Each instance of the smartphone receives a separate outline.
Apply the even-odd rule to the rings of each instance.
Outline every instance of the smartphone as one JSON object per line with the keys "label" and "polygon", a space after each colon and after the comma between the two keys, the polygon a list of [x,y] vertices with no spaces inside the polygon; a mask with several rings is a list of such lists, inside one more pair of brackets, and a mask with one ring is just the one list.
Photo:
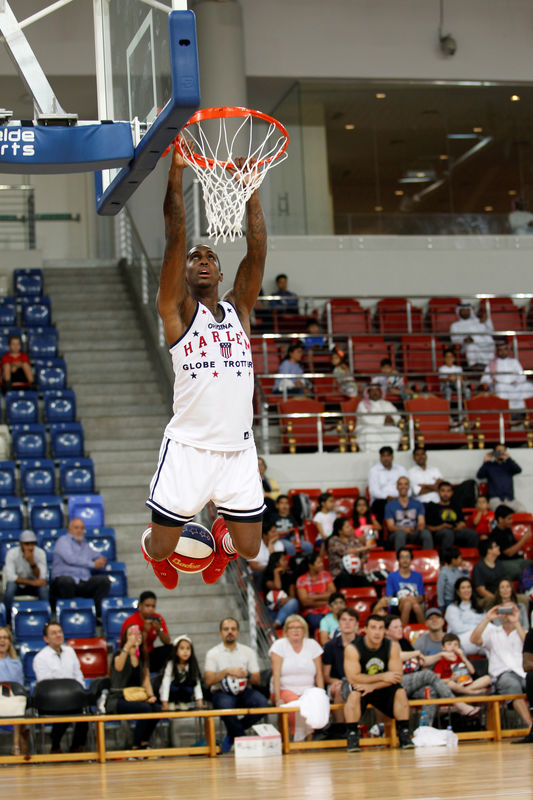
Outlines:
{"label": "smartphone", "polygon": [[134,636],[138,636],[140,632],[140,627],[137,625],[132,625],[131,627],[131,631],[136,635]]}
{"label": "smartphone", "polygon": [[514,608],[511,606],[502,606],[498,607],[498,614],[505,615],[510,615],[514,613]]}

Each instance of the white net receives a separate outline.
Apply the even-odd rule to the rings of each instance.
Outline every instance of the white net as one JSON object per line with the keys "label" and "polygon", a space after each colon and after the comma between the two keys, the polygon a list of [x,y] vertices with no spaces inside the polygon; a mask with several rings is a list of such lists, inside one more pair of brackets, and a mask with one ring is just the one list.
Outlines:
{"label": "white net", "polygon": [[246,203],[262,182],[268,170],[273,166],[282,162],[288,156],[286,151],[287,135],[282,127],[254,116],[250,113],[245,116],[231,117],[218,117],[189,123],[182,131],[177,141],[182,155],[195,172],[201,183],[208,226],[208,235],[216,244],[221,237],[224,242],[229,238],[232,242],[242,234],[242,225]]}

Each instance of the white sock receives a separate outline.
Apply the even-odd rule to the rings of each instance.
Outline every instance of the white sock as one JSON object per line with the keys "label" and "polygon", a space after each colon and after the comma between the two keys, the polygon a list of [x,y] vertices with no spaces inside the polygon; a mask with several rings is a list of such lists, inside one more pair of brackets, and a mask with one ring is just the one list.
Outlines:
{"label": "white sock", "polygon": [[222,540],[222,546],[225,552],[229,555],[233,555],[237,553],[237,551],[233,543],[231,536],[228,531],[224,536]]}

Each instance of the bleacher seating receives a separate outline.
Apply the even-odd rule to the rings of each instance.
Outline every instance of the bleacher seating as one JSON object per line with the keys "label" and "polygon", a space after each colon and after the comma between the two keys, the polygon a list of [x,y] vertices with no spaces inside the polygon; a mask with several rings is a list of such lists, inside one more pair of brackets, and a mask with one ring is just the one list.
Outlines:
{"label": "bleacher seating", "polygon": [[16,306],[16,299],[12,297],[2,297],[0,300],[0,327],[15,326],[16,322],[17,307]]}
{"label": "bleacher seating", "polygon": [[36,676],[33,667],[33,660],[35,656],[44,646],[44,642],[41,638],[40,642],[36,640],[18,642],[20,658],[22,664],[23,672],[25,680],[28,684],[36,680]]}
{"label": "bleacher seating", "polygon": [[126,567],[124,563],[119,561],[108,561],[103,569],[96,572],[100,573],[104,572],[109,577],[111,584],[109,595],[109,597],[125,597],[128,593]]}
{"label": "bleacher seating", "polygon": [[5,396],[6,410],[6,420],[9,425],[34,423],[38,423],[39,415],[38,397],[36,392],[30,391],[16,390],[18,391],[8,391]]}
{"label": "bleacher seating", "polygon": [[76,417],[76,402],[75,391],[68,389],[60,390],[46,390],[43,394],[44,421],[49,424],[64,423],[70,423],[75,421]]}
{"label": "bleacher seating", "polygon": [[79,597],[71,599],[58,599],[56,605],[56,616],[59,623],[62,626],[65,638],[90,638],[96,636],[96,610],[93,600]]}
{"label": "bleacher seating", "polygon": [[61,498],[54,495],[43,495],[41,496],[28,496],[27,502],[29,525],[32,530],[57,529],[63,527],[64,520],[64,516]]}
{"label": "bleacher seating", "polygon": [[11,530],[22,530],[24,523],[24,509],[22,500],[17,497],[0,497],[0,530],[4,532]]}
{"label": "bleacher seating", "polygon": [[59,422],[50,425],[50,446],[52,455],[54,459],[79,458],[84,458],[84,436],[82,424],[78,422]]}
{"label": "bleacher seating", "polygon": [[26,458],[33,459],[41,459],[46,458],[47,453],[46,432],[45,426],[39,423],[31,424],[13,425],[12,429],[13,451],[15,459],[22,459]]}
{"label": "bleacher seating", "polygon": [[84,522],[86,528],[103,527],[105,523],[104,503],[102,497],[97,494],[92,494],[88,495],[72,495],[68,497],[68,518],[80,517]]}
{"label": "bleacher seating", "polygon": [[138,604],[138,599],[125,596],[113,597],[108,596],[102,600],[102,627],[106,637],[109,640],[115,640],[119,638],[123,622],[137,610]]}
{"label": "bleacher seating", "polygon": [[42,296],[38,298],[29,297],[27,298],[22,298],[21,311],[22,325],[27,328],[40,327],[48,327],[51,323],[51,303],[49,297]]}
{"label": "bleacher seating", "polygon": [[38,544],[45,552],[49,565],[52,561],[53,557],[53,551],[58,538],[67,533],[67,530],[63,528],[52,528],[54,529],[37,530],[36,534],[38,538]]}
{"label": "bleacher seating", "polygon": [[15,495],[16,490],[15,467],[15,463],[12,461],[0,461],[0,495],[9,496]]}
{"label": "bleacher seating", "polygon": [[12,608],[12,624],[14,636],[17,641],[37,641],[42,642],[42,631],[44,624],[51,618],[51,608],[49,602],[38,600],[14,600]]}
{"label": "bleacher seating", "polygon": [[28,337],[28,354],[31,360],[40,359],[52,359],[57,357],[58,351],[58,343],[56,330],[52,328],[48,328],[43,330],[39,329],[30,329]]}
{"label": "bleacher seating", "polygon": [[5,606],[3,602],[0,602],[0,626],[3,627],[6,625],[6,610]]}
{"label": "bleacher seating", "polygon": [[25,459],[21,464],[20,469],[22,494],[25,496],[32,495],[53,495],[55,492],[55,469],[54,462],[49,459]]}
{"label": "bleacher seating", "polygon": [[65,359],[57,358],[50,359],[35,361],[36,369],[36,376],[37,388],[41,393],[49,389],[67,389],[67,373]]}
{"label": "bleacher seating", "polygon": [[59,469],[59,480],[61,493],[65,495],[78,495],[83,493],[92,494],[95,490],[94,464],[91,458],[61,458]]}
{"label": "bleacher seating", "polygon": [[69,638],[66,643],[74,649],[78,657],[83,675],[87,679],[93,680],[97,678],[106,677],[109,671],[108,664],[107,642],[104,638],[86,637],[80,637],[76,636],[76,638]]}
{"label": "bleacher seating", "polygon": [[110,561],[114,561],[116,558],[116,543],[114,535],[108,535],[99,533],[95,534],[91,528],[86,533],[85,538],[100,555],[105,557]]}
{"label": "bleacher seating", "polygon": [[14,270],[13,276],[14,278],[14,289],[17,297],[41,297],[43,290],[43,271],[39,268],[19,268]]}

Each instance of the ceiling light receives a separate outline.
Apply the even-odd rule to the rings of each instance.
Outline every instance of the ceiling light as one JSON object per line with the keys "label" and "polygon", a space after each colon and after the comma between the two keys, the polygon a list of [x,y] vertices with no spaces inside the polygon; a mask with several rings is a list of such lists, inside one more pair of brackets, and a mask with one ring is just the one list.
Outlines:
{"label": "ceiling light", "polygon": [[355,129],[355,125],[351,123],[346,123],[344,127],[346,131],[351,131]]}
{"label": "ceiling light", "polygon": [[397,196],[402,196],[404,195],[404,191],[400,189],[398,189],[394,191],[394,194]]}
{"label": "ceiling light", "polygon": [[475,133],[450,133],[452,134],[447,134],[447,138],[450,139],[454,140],[469,139],[473,139],[477,138],[477,137]]}
{"label": "ceiling light", "polygon": [[434,170],[428,170],[424,171],[418,170],[407,170],[402,177],[397,181],[400,183],[425,183],[429,181],[434,180],[436,176]]}
{"label": "ceiling light", "polygon": [[511,101],[514,102],[520,101],[520,96],[516,94],[512,94],[510,98]]}
{"label": "ceiling light", "polygon": [[449,156],[446,154],[440,154],[439,157],[440,160],[443,161],[448,160]]}
{"label": "ceiling light", "polygon": [[485,206],[484,207],[484,211],[487,212],[492,212],[494,210],[492,205],[487,205]]}
{"label": "ceiling light", "polygon": [[378,92],[377,94],[376,92],[376,99],[385,99],[386,97],[386,93],[382,92]]}
{"label": "ceiling light", "polygon": [[417,172],[416,175],[416,177],[421,178],[425,178],[426,176],[425,172]]}
{"label": "ceiling light", "polygon": [[375,211],[378,212],[382,212],[383,210],[383,206],[379,205],[376,205],[374,208]]}
{"label": "ceiling light", "polygon": [[474,133],[481,133],[483,132],[483,128],[478,126],[479,127],[473,127],[473,129],[472,129]]}
{"label": "ceiling light", "polygon": [[517,190],[511,189],[509,190],[508,191],[508,195],[511,196],[516,196],[517,194]]}

